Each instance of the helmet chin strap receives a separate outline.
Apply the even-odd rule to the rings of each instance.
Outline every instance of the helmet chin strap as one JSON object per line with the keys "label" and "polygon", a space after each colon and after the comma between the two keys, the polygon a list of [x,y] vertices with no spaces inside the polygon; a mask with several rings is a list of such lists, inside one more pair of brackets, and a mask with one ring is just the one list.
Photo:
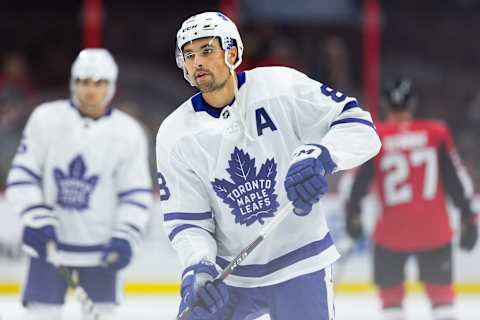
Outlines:
{"label": "helmet chin strap", "polygon": [[245,99],[240,99],[240,96],[238,86],[238,81],[237,76],[235,72],[236,67],[241,63],[241,59],[234,64],[229,63],[228,59],[228,55],[229,51],[225,50],[225,62],[228,67],[232,77],[234,81],[234,92],[235,100],[237,103],[237,107],[241,124],[243,128],[243,132],[245,137],[249,142],[253,142],[255,140],[252,135],[250,135],[246,122],[246,112]]}

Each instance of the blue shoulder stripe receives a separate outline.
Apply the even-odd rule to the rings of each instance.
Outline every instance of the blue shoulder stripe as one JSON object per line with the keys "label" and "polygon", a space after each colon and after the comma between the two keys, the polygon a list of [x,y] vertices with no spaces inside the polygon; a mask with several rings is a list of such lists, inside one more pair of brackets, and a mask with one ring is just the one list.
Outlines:
{"label": "blue shoulder stripe", "polygon": [[193,228],[198,228],[203,230],[207,232],[211,235],[213,236],[213,234],[207,230],[196,225],[188,224],[184,224],[176,227],[170,232],[169,236],[168,236],[170,241],[174,241],[173,240],[177,234],[186,229]]}
{"label": "blue shoulder stripe", "polygon": [[210,219],[213,217],[211,212],[190,213],[182,212],[173,212],[171,213],[165,213],[164,216],[164,221],[179,220],[203,220]]}
{"label": "blue shoulder stripe", "polygon": [[348,110],[358,107],[360,107],[360,106],[357,100],[351,100],[353,101],[349,101],[344,107],[341,112],[342,113]]}
{"label": "blue shoulder stripe", "polygon": [[367,120],[355,118],[344,118],[346,119],[342,119],[334,121],[330,126],[331,127],[332,127],[339,124],[352,123],[358,123],[366,125],[371,127],[374,129],[376,129],[372,122],[371,122]]}

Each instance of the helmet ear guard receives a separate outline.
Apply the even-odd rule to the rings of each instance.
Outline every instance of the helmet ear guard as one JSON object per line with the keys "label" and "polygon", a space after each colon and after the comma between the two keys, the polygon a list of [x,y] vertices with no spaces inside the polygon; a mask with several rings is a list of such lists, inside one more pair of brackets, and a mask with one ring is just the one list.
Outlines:
{"label": "helmet ear guard", "polygon": [[179,46],[176,46],[175,51],[175,57],[176,63],[178,68],[183,69],[184,63],[185,63],[184,60],[183,54],[180,48],[177,47]]}

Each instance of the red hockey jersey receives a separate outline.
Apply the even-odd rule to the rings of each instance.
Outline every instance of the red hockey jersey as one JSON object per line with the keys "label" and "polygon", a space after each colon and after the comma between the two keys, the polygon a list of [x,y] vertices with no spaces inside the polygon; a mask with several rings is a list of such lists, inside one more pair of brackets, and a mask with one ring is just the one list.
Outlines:
{"label": "red hockey jersey", "polygon": [[[452,240],[452,229],[450,225],[447,207],[446,194],[450,195],[456,205],[462,210],[470,210],[465,187],[460,178],[465,173],[454,147],[448,127],[439,121],[427,120],[414,120],[407,122],[387,122],[377,125],[377,130],[382,142],[382,148],[379,154],[368,164],[359,170],[369,170],[372,174],[358,174],[371,181],[359,185],[369,186],[373,182],[378,190],[381,206],[381,213],[377,221],[373,235],[375,242],[387,248],[407,251],[426,250],[444,245]],[[354,184],[352,191],[352,200],[358,202],[360,197],[368,190],[360,190]]]}

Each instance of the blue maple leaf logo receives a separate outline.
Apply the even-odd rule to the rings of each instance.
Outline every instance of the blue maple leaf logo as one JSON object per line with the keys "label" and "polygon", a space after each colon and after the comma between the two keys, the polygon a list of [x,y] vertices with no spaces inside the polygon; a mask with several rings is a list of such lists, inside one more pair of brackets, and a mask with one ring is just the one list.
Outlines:
{"label": "blue maple leaf logo", "polygon": [[258,175],[255,163],[255,159],[241,149],[235,147],[226,169],[230,177],[231,181],[216,178],[212,183],[213,188],[218,197],[232,209],[232,213],[235,217],[235,223],[248,226],[257,221],[264,225],[265,219],[273,217],[275,212],[279,206],[275,192],[277,165],[273,159],[268,159],[262,164]]}
{"label": "blue maple leaf logo", "polygon": [[68,173],[64,174],[59,168],[54,168],[54,176],[58,191],[57,198],[57,204],[62,208],[80,211],[87,209],[88,207],[90,196],[98,181],[99,177],[98,175],[93,175],[90,177],[86,177],[87,168],[85,162],[79,154],[70,163],[68,169]]}

